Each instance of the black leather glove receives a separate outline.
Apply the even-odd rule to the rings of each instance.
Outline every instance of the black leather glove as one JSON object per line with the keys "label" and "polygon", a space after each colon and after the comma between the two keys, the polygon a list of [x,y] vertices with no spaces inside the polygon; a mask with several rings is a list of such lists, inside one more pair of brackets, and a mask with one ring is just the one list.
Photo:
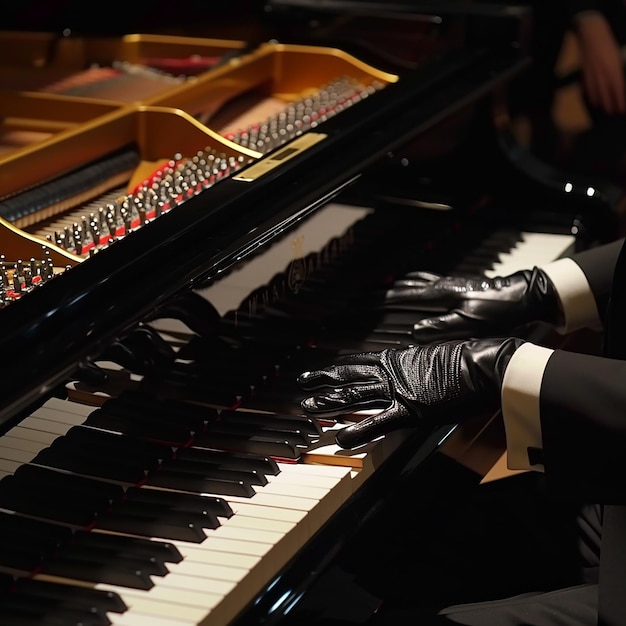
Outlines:
{"label": "black leather glove", "polygon": [[536,267],[532,270],[519,271],[507,276],[490,278],[480,277],[444,276],[426,272],[414,272],[398,282],[386,293],[385,304],[393,308],[442,314],[423,319],[414,325],[413,335],[418,342],[427,343],[458,338],[493,336],[511,334],[516,328],[535,321],[542,321],[557,325],[560,315],[559,302],[554,286],[543,270]]}
{"label": "black leather glove", "polygon": [[355,448],[397,428],[420,425],[433,426],[457,421],[465,414],[498,407],[503,376],[511,356],[524,341],[516,338],[453,341],[430,345],[363,353],[339,357],[335,364],[317,371],[303,372],[297,380],[305,390],[319,390],[302,401],[304,411],[317,416],[336,416],[364,409],[381,408],[381,412],[338,431],[335,440],[343,448]]}

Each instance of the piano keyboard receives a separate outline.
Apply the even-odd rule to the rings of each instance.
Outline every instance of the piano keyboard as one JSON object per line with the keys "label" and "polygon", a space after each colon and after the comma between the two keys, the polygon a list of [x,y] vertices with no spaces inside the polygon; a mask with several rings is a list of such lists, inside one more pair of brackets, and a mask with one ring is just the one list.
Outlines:
{"label": "piano keyboard", "polygon": [[525,269],[529,269],[535,266],[539,266],[572,253],[576,243],[574,235],[548,233],[522,232],[519,237],[519,241],[511,250],[500,253],[492,268],[485,270],[485,274],[490,277],[499,275],[504,276]]}
{"label": "piano keyboard", "polygon": [[[166,419],[146,397],[147,409],[123,407],[124,393],[114,405],[104,393],[92,406],[53,397],[6,433],[0,442],[0,525],[3,547],[0,553],[0,624],[39,624],[139,626],[226,626],[364,483],[406,438],[406,433],[395,432],[353,453],[331,445],[285,459],[281,448],[275,455],[212,449],[211,439],[200,432],[211,418],[198,422],[198,414],[214,415],[211,401],[193,403],[194,410],[172,410]],[[249,263],[247,271],[233,273],[233,279],[206,289],[202,294],[218,307],[221,317],[238,308],[259,280],[269,282],[300,254],[319,253],[328,237],[303,230],[283,242],[272,263],[262,255],[254,259],[261,274]],[[573,246],[573,237],[524,232],[506,252],[499,232],[491,241],[500,252],[486,272],[504,274],[561,256]],[[368,209],[329,204],[314,223],[336,233],[338,222],[346,232],[371,213]],[[260,412],[268,420],[281,409],[244,403],[234,411]],[[181,324],[164,323],[159,332],[181,334]],[[141,391],[142,376],[129,376],[130,386]],[[296,416],[299,409],[292,395],[287,397]],[[245,275],[242,287],[236,280]]]}
{"label": "piano keyboard", "polygon": [[[167,543],[174,555],[157,575],[139,571],[129,573],[128,568],[142,558],[140,549],[130,547],[120,556],[119,571],[109,572],[105,563],[97,564],[98,551],[90,555],[88,545],[80,555],[54,557],[33,576],[35,580],[84,586],[116,594],[126,607],[125,613],[108,615],[113,625],[161,624],[202,624],[210,610],[210,624],[226,624],[252,597],[312,536],[353,492],[349,467],[268,463],[265,484],[256,484],[250,496],[222,496],[225,510],[207,519],[209,526],[203,527],[200,513],[218,499],[203,492],[166,489],[146,485],[139,488],[144,494],[137,498],[132,476],[114,478],[107,467],[98,467],[94,456],[91,471],[85,463],[82,472],[69,470],[68,458],[44,459],[42,452],[53,450],[60,441],[81,429],[96,438],[100,432],[106,444],[106,432],[83,424],[94,409],[77,403],[53,398],[5,435],[2,443],[0,468],[6,488],[0,490],[3,512],[18,513],[76,529],[92,530],[104,548],[113,551],[120,536],[142,537],[156,543],[152,558],[142,554],[147,569]],[[83,509],[77,501],[71,510],[58,511],[51,500],[68,501],[53,488],[63,474],[93,482],[93,491],[97,490],[96,484],[112,486],[108,494],[119,494],[109,507],[104,506],[89,523],[91,501]],[[52,491],[33,499],[32,485],[24,475],[26,466]],[[84,579],[80,578],[82,564],[109,581],[95,582],[87,570]],[[0,555],[0,568],[11,573],[27,574],[11,566]],[[183,504],[170,515],[177,502],[176,494],[188,496],[187,509]],[[152,519],[160,512],[150,505],[151,498],[160,504],[161,522]],[[28,501],[22,501],[16,489],[29,494]],[[168,533],[156,538],[150,534],[153,529]],[[69,538],[65,547],[70,553],[75,542]]]}

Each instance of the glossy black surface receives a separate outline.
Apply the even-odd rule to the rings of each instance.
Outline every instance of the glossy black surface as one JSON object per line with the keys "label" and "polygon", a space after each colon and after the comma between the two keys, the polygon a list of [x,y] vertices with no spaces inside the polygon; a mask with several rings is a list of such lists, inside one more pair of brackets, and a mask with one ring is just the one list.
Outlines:
{"label": "glossy black surface", "polygon": [[498,83],[504,83],[522,67],[524,61],[496,59],[486,50],[451,55],[405,77],[317,128],[328,138],[250,183],[227,179],[191,199],[178,209],[166,214],[0,311],[0,325],[9,330],[0,337],[3,375],[0,380],[0,421],[4,422],[45,394],[72,372],[81,360],[98,356],[105,346],[180,292],[208,282],[296,224],[354,180],[365,169],[463,107],[482,98]]}

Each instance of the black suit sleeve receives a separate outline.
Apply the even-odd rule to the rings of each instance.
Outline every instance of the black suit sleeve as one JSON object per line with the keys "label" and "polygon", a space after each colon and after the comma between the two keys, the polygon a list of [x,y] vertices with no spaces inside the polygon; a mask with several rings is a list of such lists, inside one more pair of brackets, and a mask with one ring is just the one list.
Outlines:
{"label": "black suit sleeve", "polygon": [[606,317],[616,265],[625,239],[621,239],[614,242],[586,250],[571,257],[581,268],[593,293],[601,320],[605,321]]}
{"label": "black suit sleeve", "polygon": [[540,395],[540,413],[546,478],[554,493],[579,501],[626,504],[626,362],[624,361],[557,350],[551,356],[544,372]]}

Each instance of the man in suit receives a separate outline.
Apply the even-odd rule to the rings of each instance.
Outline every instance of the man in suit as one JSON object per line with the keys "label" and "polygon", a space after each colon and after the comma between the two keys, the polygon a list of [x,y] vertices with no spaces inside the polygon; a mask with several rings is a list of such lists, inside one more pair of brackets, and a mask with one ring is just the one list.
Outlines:
{"label": "man in suit", "polygon": [[[584,574],[575,585],[506,599],[445,608],[429,618],[416,609],[400,614],[383,610],[373,618],[376,624],[447,624],[525,626],[615,626],[626,623],[626,514],[626,462],[626,329],[623,323],[626,306],[626,248],[620,240],[529,270],[494,279],[439,276],[419,271],[398,282],[386,296],[389,303],[400,302],[431,313],[414,326],[415,347],[344,356],[323,369],[302,373],[298,382],[311,393],[303,402],[303,409],[314,415],[336,416],[367,408],[381,411],[339,431],[335,439],[343,447],[353,448],[395,429],[415,425],[436,426],[454,421],[463,409],[481,410],[501,406],[505,427],[509,467],[544,473],[549,494],[557,500],[580,503],[580,542],[584,549]],[[545,321],[561,332],[602,325],[605,332],[605,355],[599,356],[550,349],[524,340],[515,334],[525,323]]]}

